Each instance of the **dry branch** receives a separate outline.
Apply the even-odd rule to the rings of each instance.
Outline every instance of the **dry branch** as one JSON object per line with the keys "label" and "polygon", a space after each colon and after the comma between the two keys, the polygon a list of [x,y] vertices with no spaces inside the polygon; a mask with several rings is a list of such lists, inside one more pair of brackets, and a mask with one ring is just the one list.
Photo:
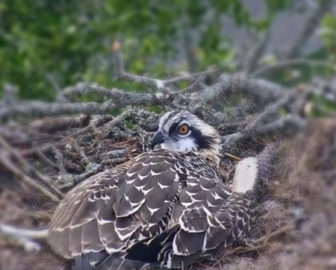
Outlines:
{"label": "dry branch", "polygon": [[331,70],[336,71],[336,65],[331,63],[332,62],[323,61],[311,59],[298,58],[298,59],[287,60],[281,61],[273,65],[261,67],[262,68],[258,69],[250,74],[253,77],[258,77],[263,76],[261,77],[266,77],[271,74],[275,71],[292,67],[298,65],[303,65],[307,66],[318,67],[327,68]]}
{"label": "dry branch", "polygon": [[286,107],[290,108],[293,103],[301,103],[297,99],[301,98],[297,92],[291,93],[284,93],[282,98],[267,107],[259,114],[256,117],[251,123],[247,124],[245,128],[234,133],[223,137],[223,144],[226,148],[230,148],[236,145],[242,140],[257,137],[264,137],[276,134],[279,135],[287,135],[292,134],[303,128],[306,122],[305,120],[298,115],[299,111],[294,105],[294,111],[290,111],[287,115],[281,117],[280,110]]}
{"label": "dry branch", "polygon": [[70,129],[84,127],[88,125],[90,121],[91,120],[89,115],[81,115],[77,116],[73,116],[69,117],[64,116],[58,117],[47,117],[35,120],[30,123],[29,122],[28,128],[34,130],[35,132],[52,134],[58,131],[63,131],[67,129]]}
{"label": "dry branch", "polygon": [[247,243],[247,246],[240,246],[226,252],[225,251],[225,256],[227,256],[235,254],[239,254],[258,250],[262,248],[265,248],[270,240],[280,235],[293,230],[296,227],[292,224],[288,224],[288,225],[282,227],[264,236],[259,238],[252,241],[252,243]]}
{"label": "dry branch", "polygon": [[[48,177],[42,174],[38,171],[31,165],[14,149],[2,138],[0,136],[0,144],[3,148],[7,150],[9,154],[16,158],[19,163],[21,163],[21,164],[26,172],[27,173],[32,172],[42,183],[60,199],[63,198],[63,194],[52,184],[52,180]],[[15,165],[8,164],[14,168],[15,168]],[[19,172],[18,168],[12,172],[16,171]],[[48,196],[51,196],[48,192]],[[6,160],[9,162],[9,159]]]}
{"label": "dry branch", "polygon": [[37,190],[52,201],[54,202],[58,202],[61,200],[60,199],[44,187],[36,182],[32,178],[25,174],[14,165],[10,160],[6,153],[0,153],[0,161],[4,167],[8,169],[8,171],[12,172],[17,178],[24,182],[28,185]]}
{"label": "dry branch", "polygon": [[20,229],[6,224],[0,223],[0,235],[6,235],[4,234],[11,235],[21,237],[23,237],[37,240],[41,240],[46,239],[48,234],[48,230],[46,229],[40,230]]}
{"label": "dry branch", "polygon": [[21,115],[35,117],[50,116],[54,116],[70,114],[105,114],[119,106],[111,102],[107,102],[100,104],[95,102],[83,103],[53,103],[38,101],[27,101],[25,102],[19,102],[14,105],[10,107],[4,107],[0,108],[0,121],[2,121],[6,118],[10,116],[17,116]]}
{"label": "dry branch", "polygon": [[46,239],[48,234],[48,230],[38,230],[20,229],[6,224],[0,223],[0,237],[5,238],[9,238],[15,240],[21,245],[23,246],[25,250],[30,251],[39,251],[41,247],[39,244],[34,241],[35,240],[44,240]]}
{"label": "dry branch", "polygon": [[83,83],[79,83],[75,87],[67,89],[65,94],[70,95],[81,95],[87,93],[98,93],[107,96],[109,100],[101,104],[96,102],[80,103],[52,103],[37,101],[18,102],[9,107],[4,107],[0,108],[0,121],[2,121],[10,116],[13,117],[21,115],[33,117],[52,116],[71,114],[107,114],[112,110],[122,108],[130,105],[139,106],[159,105],[171,102],[172,98],[171,94],[156,93],[152,94],[144,93],[136,93],[114,89],[109,90],[94,83],[89,84]]}
{"label": "dry branch", "polygon": [[170,101],[170,97],[167,93],[166,95],[159,93],[138,93],[114,88],[110,89],[100,86],[94,83],[79,83],[75,86],[66,88],[63,92],[63,95],[67,97],[80,96],[87,94],[95,94],[100,95],[109,99],[115,104],[115,108],[120,108],[133,105],[133,106],[140,105],[144,106],[151,105],[157,105],[165,103]]}
{"label": "dry branch", "polygon": [[115,71],[117,78],[124,80],[133,82],[149,87],[153,89],[162,91],[165,90],[170,91],[173,89],[170,87],[180,82],[186,81],[187,82],[192,83],[200,78],[204,78],[208,75],[218,71],[211,69],[203,72],[178,76],[170,79],[163,79],[153,78],[146,76],[141,76],[129,73],[125,71],[121,51],[121,47],[119,42],[115,41],[112,45],[112,51],[114,59]]}
{"label": "dry branch", "polygon": [[224,74],[220,76],[220,77],[218,82],[208,87],[201,91],[199,99],[207,101],[212,101],[224,97],[231,95],[243,95],[251,97],[255,100],[257,104],[267,104],[275,101],[282,97],[284,93],[284,91],[281,87],[277,85],[267,81],[248,78],[244,77],[240,75],[232,75]]}
{"label": "dry branch", "polygon": [[263,35],[258,43],[255,47],[255,48],[251,50],[248,56],[246,67],[246,74],[251,74],[253,70],[255,70],[258,66],[260,60],[264,54],[266,49],[269,42],[271,32],[270,34],[270,32],[271,28],[269,28]]}
{"label": "dry branch", "polygon": [[307,44],[307,42],[311,36],[312,36],[319,25],[320,21],[325,14],[330,11],[331,8],[334,2],[335,1],[329,0],[319,0],[318,3],[318,7],[312,12],[310,16],[307,20],[304,25],[304,28],[293,45],[288,51],[287,56],[286,54],[286,59],[296,58],[301,56],[301,52],[303,51],[303,47]]}

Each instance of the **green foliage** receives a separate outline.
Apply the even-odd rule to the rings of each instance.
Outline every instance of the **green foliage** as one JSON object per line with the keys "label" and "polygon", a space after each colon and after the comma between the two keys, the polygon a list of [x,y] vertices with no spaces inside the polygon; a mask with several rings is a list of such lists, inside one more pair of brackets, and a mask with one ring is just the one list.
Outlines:
{"label": "green foliage", "polygon": [[253,28],[257,31],[266,31],[271,25],[276,14],[277,13],[282,10],[286,9],[291,4],[291,0],[265,0],[265,2],[267,9],[267,13],[265,17],[261,19],[257,20],[251,20],[250,25]]}
{"label": "green foliage", "polygon": [[314,117],[329,116],[335,112],[336,106],[335,102],[327,99],[322,95],[315,94],[310,97],[310,99],[314,105],[313,109],[311,112],[311,116]]}
{"label": "green foliage", "polygon": [[[147,74],[153,77],[166,78],[185,70],[200,71],[212,66],[216,66],[227,72],[238,72],[237,57],[232,42],[222,32],[223,17],[228,16],[234,19],[236,24],[246,28],[250,34],[258,35],[269,28],[277,12],[290,6],[291,0],[265,0],[267,11],[265,18],[256,20],[251,18],[243,2],[239,0],[201,0],[197,1],[183,0],[136,0],[132,1],[116,0],[99,1],[95,0],[76,1],[72,0],[0,0],[0,96],[4,83],[10,83],[18,86],[21,98],[53,100],[57,93],[56,89],[75,84],[79,81],[93,81],[108,87],[122,88],[131,91],[150,91],[148,89],[133,83],[117,81],[113,75],[113,66],[110,48],[113,41],[117,39],[121,42],[126,70],[138,74]],[[336,23],[335,16],[329,15],[323,21],[323,39],[331,56],[335,61],[335,35]],[[287,77],[288,71],[276,73],[272,79],[290,84],[292,79]],[[316,70],[302,70],[307,78],[312,76]],[[87,96],[82,99],[101,101],[94,96]],[[161,108],[151,108],[156,111]]]}
{"label": "green foliage", "polygon": [[326,15],[323,20],[322,23],[321,33],[322,39],[327,48],[328,54],[329,57],[336,61],[336,15]]}
{"label": "green foliage", "polygon": [[[204,1],[170,0],[155,1],[147,0],[125,1],[121,0],[93,1],[89,0],[75,1],[60,0],[56,1],[44,0],[1,0],[0,5],[0,60],[2,64],[0,76],[0,89],[5,82],[18,85],[21,98],[34,98],[53,99],[56,94],[53,84],[57,84],[61,89],[65,86],[74,84],[79,81],[94,81],[106,86],[123,86],[113,78],[113,67],[110,52],[110,46],[113,40],[119,39],[122,43],[126,69],[135,73],[149,73],[153,76],[166,77],[176,72],[187,68],[187,63],[183,61],[180,66],[172,65],[168,66],[167,61],[174,62],[181,47],[186,46],[186,50],[191,50],[198,63],[197,71],[211,65],[222,65],[232,59],[233,51],[230,42],[223,37],[220,32],[221,28],[218,19],[221,15],[226,14],[235,18],[236,22],[241,24],[248,21],[248,14],[240,1]],[[188,34],[191,30],[200,28],[207,24],[207,30],[199,37],[199,41],[188,44],[190,38]],[[209,10],[215,10],[216,17],[209,19]],[[139,87],[131,84],[130,89],[142,91]]]}

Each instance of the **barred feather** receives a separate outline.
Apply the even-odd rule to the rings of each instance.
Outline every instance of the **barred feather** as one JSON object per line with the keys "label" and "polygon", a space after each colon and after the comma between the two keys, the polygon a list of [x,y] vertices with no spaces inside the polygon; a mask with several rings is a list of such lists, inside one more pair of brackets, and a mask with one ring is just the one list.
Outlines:
{"label": "barred feather", "polygon": [[[219,173],[218,161],[206,152],[194,152],[184,153],[165,150],[154,150],[140,155],[120,166],[94,175],[71,190],[57,208],[51,220],[49,232],[49,242],[52,248],[64,258],[75,259],[74,268],[79,269],[125,269],[132,264],[138,268],[147,262],[169,268],[182,268],[200,259],[214,255],[219,247],[231,247],[247,237],[253,218],[253,196],[251,192],[235,193],[221,181],[222,177]],[[209,127],[207,133],[214,132]],[[117,262],[125,267],[116,266]]]}

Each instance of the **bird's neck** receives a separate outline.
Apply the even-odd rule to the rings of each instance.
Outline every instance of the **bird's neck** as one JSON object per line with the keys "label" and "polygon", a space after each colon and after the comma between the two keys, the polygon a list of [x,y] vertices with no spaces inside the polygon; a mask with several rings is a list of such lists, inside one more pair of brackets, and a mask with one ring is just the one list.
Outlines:
{"label": "bird's neck", "polygon": [[218,151],[217,151],[213,149],[203,149],[197,152],[197,153],[204,158],[210,161],[216,169],[218,169],[220,165],[220,159]]}

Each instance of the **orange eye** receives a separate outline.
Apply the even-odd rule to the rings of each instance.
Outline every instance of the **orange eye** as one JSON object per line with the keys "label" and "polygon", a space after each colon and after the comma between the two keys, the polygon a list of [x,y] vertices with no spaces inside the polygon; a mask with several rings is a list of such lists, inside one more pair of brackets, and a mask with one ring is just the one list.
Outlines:
{"label": "orange eye", "polygon": [[178,133],[182,135],[186,135],[189,131],[189,126],[186,124],[181,125],[178,129]]}

